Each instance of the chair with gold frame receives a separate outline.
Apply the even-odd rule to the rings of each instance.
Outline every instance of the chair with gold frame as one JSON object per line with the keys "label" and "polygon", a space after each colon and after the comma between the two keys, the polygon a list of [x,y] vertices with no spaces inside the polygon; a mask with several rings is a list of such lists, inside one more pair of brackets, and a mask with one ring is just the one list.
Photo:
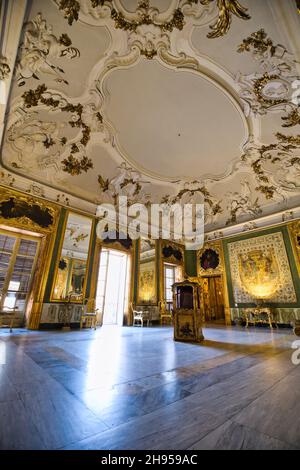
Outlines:
{"label": "chair with gold frame", "polygon": [[0,328],[9,328],[11,333],[14,325],[14,320],[18,319],[17,315],[16,315],[19,311],[18,309],[14,307],[15,308],[6,307],[6,308],[8,311],[1,312],[0,315]]}
{"label": "chair with gold frame", "polygon": [[166,301],[161,301],[159,302],[160,318],[160,323],[161,325],[166,324],[171,324],[172,326],[173,322],[172,311],[167,310],[167,305]]}

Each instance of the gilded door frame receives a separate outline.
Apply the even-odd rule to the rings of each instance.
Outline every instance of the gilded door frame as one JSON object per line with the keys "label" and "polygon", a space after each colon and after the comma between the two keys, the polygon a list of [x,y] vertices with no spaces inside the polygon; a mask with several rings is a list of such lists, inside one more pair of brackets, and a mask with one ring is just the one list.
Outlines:
{"label": "gilded door frame", "polygon": [[[222,240],[213,241],[205,243],[202,249],[197,251],[197,274],[200,284],[202,278],[213,276],[221,276],[223,288],[224,309],[225,317],[225,325],[231,325],[231,314],[230,307],[228,290],[227,281],[227,275],[225,267],[225,262],[223,246]],[[203,270],[200,265],[200,258],[204,251],[209,248],[213,249],[218,253],[219,257],[219,266],[215,269]],[[203,291],[202,293],[202,305],[203,303]]]}
{"label": "gilded door frame", "polygon": [[127,255],[128,255],[130,264],[130,279],[129,283],[128,304],[128,309],[127,316],[124,312],[123,318],[123,322],[126,318],[126,324],[130,326],[133,322],[133,318],[132,309],[129,307],[133,304],[134,294],[134,286],[135,258],[135,254],[134,243],[132,249],[127,249],[124,247],[117,241],[113,243],[107,244],[98,238],[96,238],[93,265],[90,287],[90,295],[88,299],[88,305],[95,309],[96,302],[97,288],[99,272],[101,253],[103,248],[109,250],[119,251]]}

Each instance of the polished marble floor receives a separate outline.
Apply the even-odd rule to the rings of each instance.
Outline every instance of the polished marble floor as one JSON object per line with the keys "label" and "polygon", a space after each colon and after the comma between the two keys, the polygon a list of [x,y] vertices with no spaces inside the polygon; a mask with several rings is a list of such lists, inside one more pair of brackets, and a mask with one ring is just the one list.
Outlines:
{"label": "polished marble floor", "polygon": [[51,332],[16,330],[12,333],[4,329],[0,330],[0,449],[140,449],[300,449],[300,366],[293,365],[291,358],[293,352],[292,343],[297,339],[290,330],[271,331],[264,328],[243,329],[219,327],[204,328],[205,341],[201,346],[174,342],[171,328],[134,328],[104,327],[97,330]]}

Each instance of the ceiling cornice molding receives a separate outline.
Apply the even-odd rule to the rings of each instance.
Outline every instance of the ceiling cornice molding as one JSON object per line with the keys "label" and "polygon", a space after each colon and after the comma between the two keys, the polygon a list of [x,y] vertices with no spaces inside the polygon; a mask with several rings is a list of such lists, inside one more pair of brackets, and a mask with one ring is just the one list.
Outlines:
{"label": "ceiling cornice molding", "polygon": [[300,206],[297,206],[291,209],[277,212],[273,214],[261,217],[256,218],[255,220],[247,221],[233,225],[229,227],[225,227],[218,230],[212,230],[205,232],[205,241],[209,241],[220,240],[225,238],[232,237],[239,235],[242,233],[255,232],[271,227],[280,226],[300,219]]}
{"label": "ceiling cornice molding", "polygon": [[42,199],[46,201],[53,202],[65,208],[79,210],[88,215],[95,215],[96,213],[97,207],[100,201],[90,202],[81,198],[58,189],[52,188],[48,185],[43,184],[38,181],[34,181],[33,178],[27,178],[21,175],[13,174],[0,166],[0,186],[5,188],[22,192],[25,194]]}

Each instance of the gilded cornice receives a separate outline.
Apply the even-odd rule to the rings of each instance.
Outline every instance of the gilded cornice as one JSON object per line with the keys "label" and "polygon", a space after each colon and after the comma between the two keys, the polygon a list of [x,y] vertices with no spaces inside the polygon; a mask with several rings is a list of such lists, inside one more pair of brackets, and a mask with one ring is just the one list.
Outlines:
{"label": "gilded cornice", "polygon": [[300,277],[300,220],[297,220],[297,221],[290,223],[288,226],[290,237],[291,238],[294,252],[299,275]]}

